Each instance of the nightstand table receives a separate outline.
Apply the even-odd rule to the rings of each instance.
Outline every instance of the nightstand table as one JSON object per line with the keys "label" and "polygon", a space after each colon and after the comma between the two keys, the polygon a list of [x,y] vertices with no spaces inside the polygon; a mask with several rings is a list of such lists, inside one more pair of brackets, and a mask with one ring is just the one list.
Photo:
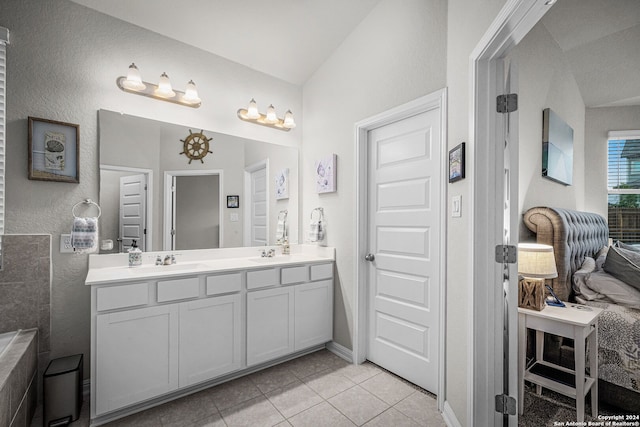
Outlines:
{"label": "nightstand table", "polygon": [[[598,366],[597,362],[598,350],[598,337],[597,332],[598,318],[603,310],[599,308],[565,302],[566,307],[545,306],[544,310],[538,311],[518,307],[519,318],[518,323],[518,349],[519,357],[518,364],[519,414],[523,414],[524,386],[525,380],[536,384],[536,390],[539,395],[543,387],[576,399],[577,422],[584,422],[585,402],[586,395],[591,389],[591,400],[592,416],[597,418],[598,410]],[[548,362],[543,360],[544,332],[574,339],[575,371]],[[534,363],[526,370],[526,328],[536,330],[536,355]],[[586,340],[589,339],[589,368],[590,376],[586,376],[585,371]]]}

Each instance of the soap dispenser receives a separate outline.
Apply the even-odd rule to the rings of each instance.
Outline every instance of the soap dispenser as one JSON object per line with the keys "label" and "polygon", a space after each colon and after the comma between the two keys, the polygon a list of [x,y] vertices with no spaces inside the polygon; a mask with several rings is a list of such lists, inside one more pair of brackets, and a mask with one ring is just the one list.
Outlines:
{"label": "soap dispenser", "polygon": [[141,266],[142,262],[142,251],[138,248],[136,240],[132,240],[132,244],[130,249],[128,251],[128,259],[129,267],[132,267]]}

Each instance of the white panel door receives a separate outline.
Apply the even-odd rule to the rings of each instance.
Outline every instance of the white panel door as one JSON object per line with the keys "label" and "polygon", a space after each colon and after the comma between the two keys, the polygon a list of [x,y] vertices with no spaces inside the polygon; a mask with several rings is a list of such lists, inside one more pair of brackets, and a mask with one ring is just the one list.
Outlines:
{"label": "white panel door", "polygon": [[294,288],[290,286],[251,292],[247,293],[247,365],[253,365],[285,355],[294,351]]}
{"label": "white panel door", "polygon": [[253,171],[251,175],[251,246],[262,246],[266,244],[268,240],[267,231],[268,211],[267,188],[267,184],[266,167]]}
{"label": "white panel door", "polygon": [[241,340],[242,336],[241,317],[241,294],[223,296],[193,301],[180,304],[179,386],[183,387],[191,385],[231,372],[241,367]]}
{"label": "white panel door", "polygon": [[178,389],[178,305],[166,305],[106,314],[98,315],[96,327],[96,416]]}
{"label": "white panel door", "polygon": [[132,241],[135,239],[139,248],[145,252],[146,204],[146,175],[141,174],[122,177],[120,179],[119,224],[121,244],[121,251],[125,252],[131,247]]}
{"label": "white panel door", "polygon": [[368,359],[406,379],[434,393],[438,393],[439,292],[440,280],[440,222],[443,208],[440,204],[441,157],[440,146],[440,109],[436,109],[369,131],[369,254],[369,318]]}
{"label": "white panel door", "polygon": [[295,286],[295,341],[295,350],[298,351],[318,344],[322,344],[332,340],[333,334],[333,279],[316,282],[303,284]]}

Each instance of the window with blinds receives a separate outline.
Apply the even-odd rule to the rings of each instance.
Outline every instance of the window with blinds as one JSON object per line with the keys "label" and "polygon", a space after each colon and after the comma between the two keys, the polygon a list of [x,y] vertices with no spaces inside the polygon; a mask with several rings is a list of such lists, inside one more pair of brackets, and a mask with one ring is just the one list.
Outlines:
{"label": "window with blinds", "polygon": [[9,40],[9,32],[6,28],[0,27],[0,268],[3,268],[2,255],[2,237],[5,227],[5,154],[6,132],[6,45]]}
{"label": "window with blinds", "polygon": [[607,177],[608,199],[608,221],[610,238],[632,244],[640,244],[640,131],[610,132],[608,142],[608,170]]}

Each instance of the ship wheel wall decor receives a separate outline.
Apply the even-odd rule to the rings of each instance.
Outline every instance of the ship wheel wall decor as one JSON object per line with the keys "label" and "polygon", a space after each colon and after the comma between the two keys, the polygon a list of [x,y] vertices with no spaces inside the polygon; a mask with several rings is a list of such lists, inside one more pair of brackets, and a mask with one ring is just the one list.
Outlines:
{"label": "ship wheel wall decor", "polygon": [[183,144],[183,151],[178,154],[183,154],[189,158],[189,164],[191,164],[192,160],[199,160],[204,163],[203,159],[208,153],[212,153],[209,143],[212,139],[205,136],[202,129],[199,133],[194,133],[189,129],[189,134],[184,140],[180,140]]}

